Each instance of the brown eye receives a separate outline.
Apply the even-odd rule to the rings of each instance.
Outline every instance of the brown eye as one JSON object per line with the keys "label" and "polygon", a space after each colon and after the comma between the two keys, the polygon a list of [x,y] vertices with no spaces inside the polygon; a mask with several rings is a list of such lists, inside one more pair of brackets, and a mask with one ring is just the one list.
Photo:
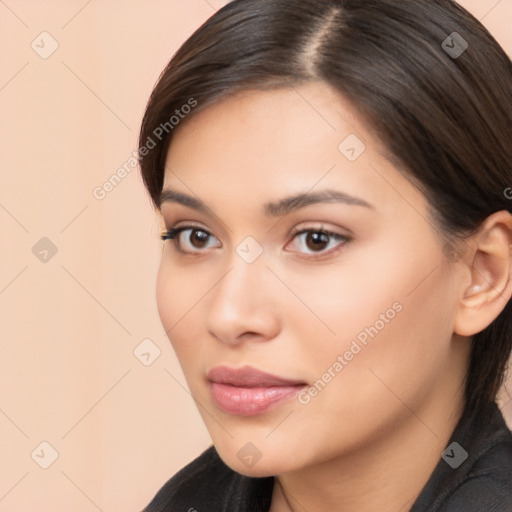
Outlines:
{"label": "brown eye", "polygon": [[292,243],[294,247],[293,251],[304,254],[315,255],[313,254],[323,255],[327,255],[334,252],[338,249],[340,249],[351,240],[348,236],[322,229],[304,229],[304,230],[297,232],[293,238]]}
{"label": "brown eye", "polygon": [[191,230],[189,237],[190,244],[195,248],[202,249],[207,245],[210,234],[204,231],[197,229]]}
{"label": "brown eye", "polygon": [[326,233],[322,232],[308,232],[305,241],[307,248],[313,251],[320,251],[324,249],[328,245],[329,241],[329,237]]}
{"label": "brown eye", "polygon": [[192,253],[207,252],[204,250],[214,247],[221,247],[219,240],[209,232],[203,229],[193,226],[184,226],[175,228],[163,233],[161,236],[162,240],[171,240],[178,251],[186,253]]}

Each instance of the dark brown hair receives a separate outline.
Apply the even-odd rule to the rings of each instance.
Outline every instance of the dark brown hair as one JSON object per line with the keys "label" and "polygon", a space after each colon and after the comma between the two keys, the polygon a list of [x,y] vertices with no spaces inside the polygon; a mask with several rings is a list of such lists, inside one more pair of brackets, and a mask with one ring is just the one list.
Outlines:
{"label": "dark brown hair", "polygon": [[[157,210],[164,179],[164,164],[174,130],[188,118],[215,101],[242,90],[296,86],[307,81],[323,81],[342,94],[359,112],[376,137],[387,147],[398,167],[419,187],[430,203],[433,220],[444,240],[455,240],[455,254],[460,256],[464,238],[474,232],[485,218],[497,211],[511,209],[511,200],[504,191],[512,185],[512,64],[504,51],[478,20],[451,0],[234,0],[214,14],[183,44],[162,73],[150,97],[140,131],[141,169],[143,181]],[[474,336],[466,383],[467,406],[473,408],[495,399],[503,379],[512,346],[512,304],[511,300],[489,327]]]}

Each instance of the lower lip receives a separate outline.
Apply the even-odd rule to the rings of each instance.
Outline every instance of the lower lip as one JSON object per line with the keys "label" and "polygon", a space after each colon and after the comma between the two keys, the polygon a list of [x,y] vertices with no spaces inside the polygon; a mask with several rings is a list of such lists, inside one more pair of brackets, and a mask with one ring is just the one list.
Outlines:
{"label": "lower lip", "polygon": [[261,414],[279,405],[295,396],[305,385],[262,387],[249,388],[243,387],[237,387],[225,384],[215,383],[211,383],[212,394],[218,406],[225,412],[236,415],[245,416],[252,416]]}

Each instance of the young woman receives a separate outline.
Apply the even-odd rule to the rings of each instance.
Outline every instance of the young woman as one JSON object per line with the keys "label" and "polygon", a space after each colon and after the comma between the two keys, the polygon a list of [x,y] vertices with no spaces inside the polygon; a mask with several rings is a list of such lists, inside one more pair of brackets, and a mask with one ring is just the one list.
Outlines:
{"label": "young woman", "polygon": [[145,512],[320,512],[512,512],[512,437],[495,402],[512,348],[512,170],[512,65],[504,51],[475,18],[451,0],[235,0],[217,12],[185,42],[162,73],[149,101],[139,137],[142,179],[163,222],[165,242],[157,282],[157,302],[160,316],[214,445],[171,478],[148,505]]}

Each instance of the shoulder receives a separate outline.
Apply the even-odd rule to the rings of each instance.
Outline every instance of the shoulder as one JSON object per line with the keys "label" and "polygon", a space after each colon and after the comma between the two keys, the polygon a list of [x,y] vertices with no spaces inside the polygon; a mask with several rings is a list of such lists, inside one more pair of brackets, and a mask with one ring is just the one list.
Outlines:
{"label": "shoulder", "polygon": [[473,465],[465,478],[450,496],[445,506],[441,507],[440,512],[455,512],[459,511],[470,512],[512,512],[512,433],[507,429],[502,431],[500,435],[495,437],[494,441],[488,449],[483,451]]}
{"label": "shoulder", "polygon": [[143,512],[163,512],[169,510],[178,512],[182,510],[187,512],[199,506],[197,498],[212,494],[217,494],[223,488],[229,487],[236,478],[235,474],[223,463],[212,445],[195,459],[184,467],[164,484]]}
{"label": "shoulder", "polygon": [[253,499],[262,499],[266,503],[270,498],[273,485],[273,478],[256,479],[244,476],[234,471],[225,464],[219,456],[214,446],[211,446],[166,482],[143,512],[196,512],[201,510],[220,511],[229,510]]}
{"label": "shoulder", "polygon": [[413,507],[412,512],[433,512],[512,512],[512,434],[508,428],[501,412],[495,404],[490,404],[481,410],[463,415],[448,445],[450,460],[444,455],[416,504],[417,508]]}

